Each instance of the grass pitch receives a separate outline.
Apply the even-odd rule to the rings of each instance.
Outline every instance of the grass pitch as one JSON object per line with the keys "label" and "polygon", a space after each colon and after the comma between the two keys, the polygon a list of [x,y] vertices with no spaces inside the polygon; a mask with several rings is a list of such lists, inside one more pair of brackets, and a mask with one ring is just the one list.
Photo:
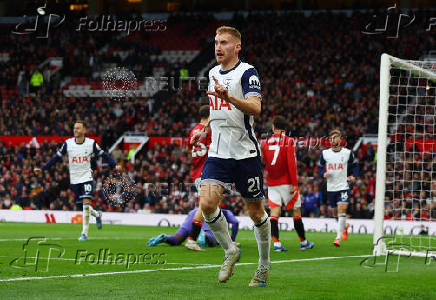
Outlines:
{"label": "grass pitch", "polygon": [[[436,299],[436,260],[425,266],[423,258],[400,257],[399,272],[385,272],[385,264],[373,265],[370,259],[361,265],[362,260],[371,253],[372,235],[349,235],[348,241],[342,243],[341,248],[336,248],[332,245],[334,233],[307,233],[307,238],[315,243],[315,249],[304,251],[299,250],[299,240],[294,232],[281,232],[282,243],[290,251],[283,253],[271,252],[272,265],[268,286],[264,288],[249,288],[248,284],[254,273],[258,259],[257,248],[253,232],[241,230],[236,240],[241,243],[242,259],[235,268],[233,277],[225,284],[217,283],[217,277],[223,254],[222,248],[207,248],[205,252],[191,252],[181,246],[173,247],[163,244],[153,247],[145,247],[145,242],[151,237],[161,233],[174,234],[177,228],[104,225],[103,229],[99,231],[91,224],[88,242],[77,241],[81,231],[81,224],[46,224],[0,223],[0,299],[101,299],[113,298],[142,299],[352,299]],[[387,267],[392,271],[396,269],[396,256]]]}

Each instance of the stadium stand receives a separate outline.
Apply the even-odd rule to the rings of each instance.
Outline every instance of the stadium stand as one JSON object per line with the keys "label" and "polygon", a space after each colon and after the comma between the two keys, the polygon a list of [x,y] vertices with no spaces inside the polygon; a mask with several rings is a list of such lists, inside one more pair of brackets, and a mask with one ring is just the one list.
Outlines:
{"label": "stadium stand", "polygon": [[[101,82],[97,76],[106,66],[120,64],[132,70],[139,82],[147,76],[179,76],[180,69],[186,68],[191,76],[196,76],[213,58],[212,38],[216,27],[222,24],[231,24],[240,29],[243,37],[243,59],[256,67],[261,77],[264,103],[262,114],[256,121],[255,132],[260,135],[268,134],[271,116],[284,115],[291,124],[293,137],[323,137],[333,126],[343,129],[350,149],[363,134],[377,133],[378,115],[379,57],[387,47],[393,56],[417,59],[428,49],[435,46],[433,38],[419,40],[419,32],[423,33],[426,12],[420,12],[422,17],[397,39],[375,38],[368,39],[360,32],[363,24],[370,19],[371,12],[336,13],[322,12],[314,14],[294,13],[235,14],[229,21],[216,20],[210,16],[198,16],[187,23],[182,14],[173,15],[167,20],[168,32],[160,35],[137,33],[126,36],[101,33],[78,33],[73,30],[58,30],[48,42],[26,43],[25,39],[11,38],[9,43],[0,45],[0,94],[2,105],[0,120],[0,136],[69,136],[74,120],[84,118],[90,129],[89,136],[100,136],[103,149],[108,149],[122,133],[128,130],[143,131],[150,137],[186,137],[197,119],[196,108],[208,102],[204,92],[195,86],[175,91],[160,91],[152,97],[143,97],[117,102],[105,97],[95,98],[65,95],[65,91],[78,86],[90,90],[101,90]],[[75,210],[72,193],[68,184],[68,172],[65,164],[59,164],[39,178],[31,173],[33,167],[46,161],[56,152],[57,144],[42,143],[39,149],[28,148],[24,145],[14,147],[0,143],[0,208],[8,208],[16,203],[27,209],[49,209]],[[138,197],[123,210],[177,214],[185,213],[194,207],[196,194],[186,187],[178,188],[179,183],[191,182],[189,177],[190,161],[186,149],[176,144],[156,144],[152,149],[144,148],[138,154],[134,163],[127,162],[127,153],[122,151],[119,159],[137,184]],[[376,149],[369,146],[357,150],[361,173],[352,190],[353,197],[347,214],[355,218],[372,218],[374,211]],[[301,147],[297,153],[301,189],[303,196],[315,199],[315,209],[306,211],[305,216],[330,217],[331,213],[325,202],[326,198],[324,184],[316,172],[320,150]],[[423,207],[428,219],[436,219],[436,186],[403,186],[399,183],[395,188],[394,203],[386,211],[386,218],[411,219],[414,213],[414,202]],[[34,94],[27,94],[26,85],[32,74],[44,60],[54,56],[63,57],[63,67],[57,72],[49,72],[45,66],[43,88]],[[396,176],[413,176],[417,184],[430,181],[436,174],[419,174],[413,171],[413,164],[419,163],[418,157],[401,157],[404,163]],[[106,170],[100,166],[95,170],[97,181],[97,195],[94,200],[98,208],[111,211],[115,209],[105,203],[101,190],[101,182]],[[238,215],[244,213],[241,197],[233,193],[221,205]],[[167,194],[157,193],[150,183],[156,182],[174,184],[175,190]],[[406,188],[409,192],[404,202],[400,197],[400,191]],[[405,133],[414,129],[404,128],[397,131]]]}

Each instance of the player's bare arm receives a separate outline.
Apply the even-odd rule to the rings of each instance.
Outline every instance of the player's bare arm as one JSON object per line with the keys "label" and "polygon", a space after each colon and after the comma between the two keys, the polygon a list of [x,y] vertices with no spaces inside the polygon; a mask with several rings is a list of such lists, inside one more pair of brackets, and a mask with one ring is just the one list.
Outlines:
{"label": "player's bare arm", "polygon": [[232,96],[228,96],[228,90],[222,85],[218,81],[214,76],[213,79],[215,82],[215,91],[208,91],[207,94],[209,95],[213,95],[221,99],[229,102],[233,104],[237,108],[245,113],[250,115],[259,116],[261,111],[261,100],[259,97],[251,96],[246,99],[242,99]]}

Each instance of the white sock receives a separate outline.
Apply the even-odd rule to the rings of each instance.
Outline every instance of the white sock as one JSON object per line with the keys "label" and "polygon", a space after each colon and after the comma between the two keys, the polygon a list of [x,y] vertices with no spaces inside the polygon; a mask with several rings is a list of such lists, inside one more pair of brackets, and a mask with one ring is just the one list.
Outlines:
{"label": "white sock", "polygon": [[82,234],[88,235],[89,226],[90,212],[90,205],[88,204],[83,204],[83,227]]}
{"label": "white sock", "polygon": [[281,242],[274,242],[274,246],[277,247],[281,247]]}
{"label": "white sock", "polygon": [[346,214],[339,214],[338,217],[338,222],[337,237],[335,238],[340,239],[341,239],[342,233],[344,231],[346,222]]}
{"label": "white sock", "polygon": [[218,242],[224,250],[226,254],[233,253],[236,249],[232,241],[228,231],[228,223],[224,215],[218,207],[215,212],[210,215],[206,215],[203,213],[204,218],[215,237]]}
{"label": "white sock", "polygon": [[271,223],[269,222],[269,218],[266,212],[265,212],[259,223],[255,224],[254,231],[256,240],[258,245],[259,257],[259,265],[270,266],[270,242],[271,238],[270,234],[271,230]]}
{"label": "white sock", "polygon": [[98,212],[94,209],[93,208],[90,204],[89,206],[90,210],[90,215],[91,215],[95,217],[99,216],[98,215]]}

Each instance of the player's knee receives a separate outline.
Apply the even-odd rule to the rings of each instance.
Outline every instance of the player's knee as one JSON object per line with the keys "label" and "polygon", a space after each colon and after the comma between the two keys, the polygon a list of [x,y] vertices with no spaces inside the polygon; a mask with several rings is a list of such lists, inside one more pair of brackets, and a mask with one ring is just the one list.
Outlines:
{"label": "player's knee", "polygon": [[338,214],[345,214],[347,210],[347,205],[341,204],[342,205],[338,205]]}
{"label": "player's knee", "polygon": [[218,206],[211,201],[203,200],[204,201],[200,201],[200,208],[204,215],[210,215],[216,211],[217,207]]}
{"label": "player's knee", "polygon": [[203,184],[201,188],[200,197],[200,208],[204,215],[209,215],[216,211],[217,208],[221,198],[222,198],[223,189],[221,186],[214,184]]}
{"label": "player's knee", "polygon": [[264,215],[264,211],[257,211],[249,213],[250,217],[253,221],[255,223],[257,223],[261,221]]}
{"label": "player's knee", "polygon": [[301,209],[299,208],[294,208],[292,211],[292,216],[295,217],[301,216]]}
{"label": "player's knee", "polygon": [[260,202],[258,203],[250,203],[247,205],[248,209],[248,213],[251,219],[256,223],[260,221],[263,217],[265,215],[265,211],[263,207]]}
{"label": "player's knee", "polygon": [[271,215],[272,216],[276,217],[280,217],[281,213],[281,207],[274,207],[270,209]]}

